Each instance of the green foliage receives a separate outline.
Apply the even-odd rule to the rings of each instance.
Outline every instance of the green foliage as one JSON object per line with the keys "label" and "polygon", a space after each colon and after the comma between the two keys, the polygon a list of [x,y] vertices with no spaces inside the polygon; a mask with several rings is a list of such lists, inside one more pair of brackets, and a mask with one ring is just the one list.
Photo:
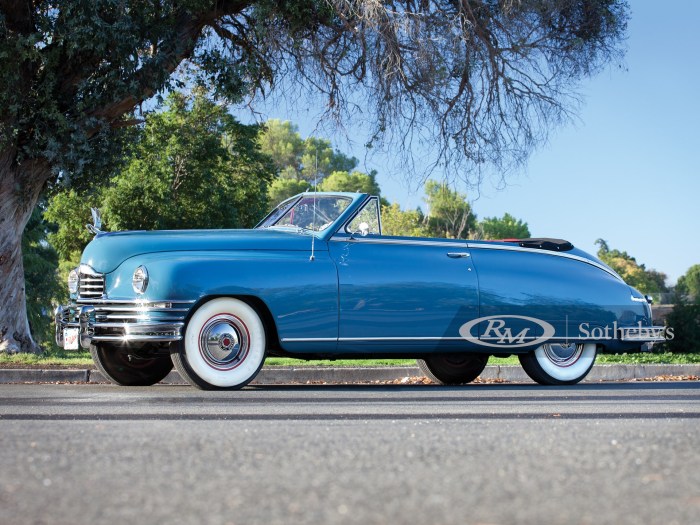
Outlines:
{"label": "green foliage", "polygon": [[58,256],[55,250],[47,243],[48,225],[42,218],[42,207],[37,207],[34,211],[26,228],[22,239],[23,261],[25,276],[25,290],[29,323],[36,342],[41,343],[50,342],[53,338],[52,315],[52,303],[64,298],[65,290],[61,287],[57,278]]}
{"label": "green foliage", "polygon": [[677,294],[697,303],[700,303],[700,264],[696,264],[689,268],[685,275],[684,275],[679,278],[675,288]]}
{"label": "green foliage", "polygon": [[689,303],[678,302],[670,313],[666,316],[666,325],[673,329],[674,338],[664,344],[667,349],[672,352],[700,352],[700,303]]}
{"label": "green foliage", "polygon": [[68,262],[68,267],[61,269],[66,273],[78,264],[83,249],[89,243],[93,236],[85,226],[91,217],[90,208],[99,206],[100,202],[98,192],[78,192],[74,188],[56,193],[50,198],[49,203],[44,213],[44,219],[56,225],[55,230],[48,234],[48,242],[55,248],[62,262]]}
{"label": "green foliage", "polygon": [[281,121],[277,119],[270,119],[265,124],[260,133],[260,146],[262,151],[266,154],[271,157],[279,173],[291,166],[295,178],[297,178],[297,171],[299,168],[300,159],[304,151],[304,142],[298,132],[298,127],[289,121]]}
{"label": "green foliage", "polygon": [[396,202],[391,204],[382,206],[382,229],[384,235],[416,237],[429,237],[430,235],[425,224],[425,217],[420,209],[403,211]]}
{"label": "green foliage", "polygon": [[431,237],[466,239],[476,227],[476,218],[472,211],[466,195],[450,189],[447,184],[429,180],[425,185],[426,202],[429,208],[429,214],[427,220],[427,228]]}
{"label": "green foliage", "polygon": [[311,185],[307,181],[285,178],[280,177],[272,181],[268,189],[268,200],[270,205],[274,206],[288,198],[311,189]]}
{"label": "green foliage", "polygon": [[367,193],[371,195],[380,195],[380,188],[376,181],[376,171],[369,174],[356,171],[349,173],[346,171],[335,171],[325,178],[319,185],[319,191],[326,191],[353,192]]}
{"label": "green foliage", "polygon": [[[186,0],[179,2],[115,2],[111,0],[68,0],[57,3],[40,0],[32,3],[21,1],[2,8],[3,22],[0,26],[0,105],[4,126],[0,127],[0,147],[18,145],[20,158],[45,158],[55,167],[76,176],[89,166],[96,168],[107,165],[120,152],[119,129],[109,125],[130,111],[138,101],[172,85],[170,74],[182,57],[173,62],[197,37],[178,34],[178,26],[194,14],[208,9],[211,3],[205,0]],[[220,75],[234,75],[240,78],[248,71],[232,61],[215,64]],[[243,87],[240,80],[230,96],[239,100]],[[200,78],[208,77],[210,70],[202,63]],[[118,102],[132,100],[122,106]]]}
{"label": "green foliage", "polygon": [[673,310],[666,316],[666,325],[674,329],[674,338],[664,344],[670,352],[695,352],[700,353],[700,264],[690,267],[684,276],[680,277],[675,288],[675,304]]}
{"label": "green foliage", "polygon": [[90,216],[89,207],[100,207],[105,219],[105,227],[112,230],[127,229],[231,228],[253,226],[267,211],[267,186],[275,170],[269,158],[261,152],[258,143],[259,127],[239,124],[223,107],[212,102],[199,90],[189,97],[179,94],[170,95],[167,110],[149,116],[130,150],[123,170],[101,185],[95,185],[88,191],[67,190],[52,196],[45,217],[59,226],[48,238],[60,255],[63,273],[77,264],[81,252],[92,237],[85,227]]}
{"label": "green foliage", "polygon": [[332,148],[330,140],[314,137],[302,138],[298,131],[298,127],[290,122],[272,119],[267,121],[260,135],[261,150],[272,158],[280,177],[313,183],[318,179],[319,183],[326,176],[336,171],[351,171],[357,166],[358,162],[354,157],[348,157],[342,153]]}
{"label": "green foliage", "polygon": [[637,263],[636,259],[626,252],[615,249],[611,251],[606,241],[602,239],[597,239],[596,244],[600,246],[597,255],[600,259],[614,270],[631,286],[646,294],[653,293],[666,292],[667,288],[665,284],[666,275],[655,270],[647,270],[644,264]]}
{"label": "green foliage", "polygon": [[506,212],[502,218],[492,217],[485,218],[480,222],[479,227],[482,238],[495,240],[513,238],[529,238],[531,235],[527,224],[507,213]]}
{"label": "green foliage", "polygon": [[273,169],[268,158],[260,150],[257,144],[258,127],[241,125],[222,107],[209,100],[199,91],[192,98],[176,93],[169,97],[167,111],[149,116],[140,139],[133,149],[128,165],[103,192],[104,216],[111,229],[165,229],[246,227],[254,225],[267,209],[266,191]]}

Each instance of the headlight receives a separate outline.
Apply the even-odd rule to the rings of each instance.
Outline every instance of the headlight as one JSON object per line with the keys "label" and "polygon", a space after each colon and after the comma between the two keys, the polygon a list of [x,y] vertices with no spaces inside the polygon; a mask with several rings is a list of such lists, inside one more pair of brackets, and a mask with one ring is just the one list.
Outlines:
{"label": "headlight", "polygon": [[68,277],[68,289],[70,294],[77,294],[79,286],[79,275],[77,269],[70,270]]}
{"label": "headlight", "polygon": [[132,280],[132,286],[134,291],[139,294],[143,294],[146,290],[148,283],[149,279],[147,270],[145,266],[139,266],[134,272]]}

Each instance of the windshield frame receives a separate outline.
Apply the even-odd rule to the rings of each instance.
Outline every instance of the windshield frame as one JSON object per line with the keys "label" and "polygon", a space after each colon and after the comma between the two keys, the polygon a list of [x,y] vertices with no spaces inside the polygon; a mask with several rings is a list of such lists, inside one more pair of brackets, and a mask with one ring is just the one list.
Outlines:
{"label": "windshield frame", "polygon": [[[260,229],[274,226],[276,222],[284,216],[288,210],[292,208],[303,196],[305,194],[299,194],[284,200],[277,205],[261,220],[254,226],[254,229]],[[266,224],[271,221],[271,224]]]}
{"label": "windshield frame", "polygon": [[[369,196],[363,193],[333,192],[306,192],[294,196],[283,201],[269,212],[255,227],[255,229],[273,229],[291,231],[312,235],[322,238],[330,237],[335,232],[344,225],[350,215],[353,215],[360,205],[366,201]],[[304,199],[327,199],[330,198],[347,200],[348,204],[338,215],[333,221],[327,222],[327,226],[322,229],[314,231],[299,225],[282,225],[278,223],[287,216],[288,212],[294,208]]]}

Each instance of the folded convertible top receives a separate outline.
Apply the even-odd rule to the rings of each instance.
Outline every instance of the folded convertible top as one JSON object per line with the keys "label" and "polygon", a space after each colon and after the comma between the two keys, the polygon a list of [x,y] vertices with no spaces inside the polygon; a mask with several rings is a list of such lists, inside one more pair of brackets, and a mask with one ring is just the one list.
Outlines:
{"label": "folded convertible top", "polygon": [[503,239],[503,242],[511,242],[518,243],[519,246],[523,247],[540,249],[554,251],[568,251],[574,248],[573,244],[568,241],[562,239],[548,238],[527,238],[525,239]]}

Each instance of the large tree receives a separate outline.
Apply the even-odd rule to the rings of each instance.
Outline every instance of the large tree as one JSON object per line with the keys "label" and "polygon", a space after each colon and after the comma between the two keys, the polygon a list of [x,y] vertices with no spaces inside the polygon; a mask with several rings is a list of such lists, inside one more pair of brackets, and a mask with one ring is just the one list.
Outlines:
{"label": "large tree", "polygon": [[21,235],[43,190],[58,182],[76,181],[84,167],[110,159],[115,129],[131,123],[127,116],[144,101],[181,81],[187,64],[193,77],[189,82],[208,84],[218,95],[236,102],[242,94],[268,92],[274,81],[287,74],[325,98],[328,111],[339,118],[362,111],[375,126],[369,143],[378,144],[385,138],[410,151],[419,139],[437,145],[438,157],[445,161],[464,160],[477,167],[489,162],[499,166],[523,159],[533,146],[545,138],[547,126],[562,119],[570,108],[577,80],[598,70],[619,52],[627,18],[626,0],[425,0],[296,0],[0,0],[0,351],[34,349],[27,321],[21,248]]}

